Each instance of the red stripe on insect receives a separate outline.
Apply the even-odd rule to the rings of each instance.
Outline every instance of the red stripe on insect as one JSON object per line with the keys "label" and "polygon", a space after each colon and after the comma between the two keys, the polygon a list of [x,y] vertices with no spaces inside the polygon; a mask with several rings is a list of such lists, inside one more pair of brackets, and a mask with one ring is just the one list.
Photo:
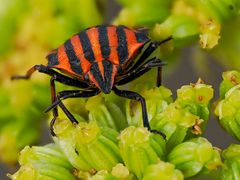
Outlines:
{"label": "red stripe on insect", "polygon": [[117,50],[118,44],[118,40],[116,31],[116,27],[114,26],[110,26],[106,29],[108,30],[108,34],[109,44],[110,49],[109,62],[110,60],[113,64],[118,65],[119,63],[119,59]]}
{"label": "red stripe on insect", "polygon": [[133,30],[125,29],[125,32],[127,40],[128,51],[130,56],[129,55],[129,59],[131,59],[135,57],[138,49],[145,43],[138,43],[135,33]]}
{"label": "red stripe on insect", "polygon": [[94,56],[96,61],[101,62],[103,59],[101,49],[101,47],[99,43],[99,34],[97,28],[92,28],[86,31],[86,32],[90,41],[92,50],[93,50]]}
{"label": "red stripe on insect", "polygon": [[70,65],[68,57],[66,53],[64,45],[61,45],[58,49],[58,56],[59,64],[55,66],[54,67],[54,68],[58,68],[70,73],[71,74],[72,74],[76,75],[77,74],[73,72],[71,68],[71,65]]}
{"label": "red stripe on insect", "polygon": [[84,74],[88,72],[90,68],[91,64],[84,56],[84,55],[81,43],[78,35],[75,35],[71,38],[71,42],[73,46],[75,53],[77,57],[80,61],[80,64],[84,73]]}
{"label": "red stripe on insect", "polygon": [[100,63],[99,61],[98,66],[99,70],[102,76],[102,78],[105,82],[104,71],[104,67],[101,61]]}

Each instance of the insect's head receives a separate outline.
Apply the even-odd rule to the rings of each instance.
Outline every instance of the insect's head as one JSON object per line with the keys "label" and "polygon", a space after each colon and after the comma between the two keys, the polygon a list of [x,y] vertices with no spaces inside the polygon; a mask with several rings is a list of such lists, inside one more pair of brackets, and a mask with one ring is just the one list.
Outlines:
{"label": "insect's head", "polygon": [[114,79],[117,72],[117,65],[112,64],[110,61],[104,60],[103,61],[95,62],[91,65],[90,70],[88,73],[89,79],[92,83],[98,87],[103,93],[108,94],[111,92],[114,83]]}

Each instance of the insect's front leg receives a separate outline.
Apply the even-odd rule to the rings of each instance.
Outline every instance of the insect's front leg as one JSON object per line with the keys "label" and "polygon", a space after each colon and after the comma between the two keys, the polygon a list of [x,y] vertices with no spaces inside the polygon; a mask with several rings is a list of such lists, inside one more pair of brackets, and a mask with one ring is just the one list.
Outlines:
{"label": "insect's front leg", "polygon": [[63,110],[63,111],[71,122],[74,123],[78,124],[78,122],[72,114],[63,103],[62,100],[69,98],[76,98],[87,97],[91,97],[96,95],[100,93],[101,92],[97,89],[92,89],[91,91],[81,90],[68,90],[59,92],[57,96],[56,95],[54,83],[54,79],[53,78],[51,86],[52,88],[52,99],[55,101],[53,101],[51,106],[50,106],[44,111],[47,112],[53,109],[53,116],[54,116],[50,124],[50,129],[53,136],[55,136],[54,130],[53,127],[57,117],[58,117],[57,105],[58,106]]}
{"label": "insect's front leg", "polygon": [[139,77],[150,70],[152,68],[156,67],[160,67],[166,64],[166,63],[155,57],[151,59],[150,59],[143,64],[139,67],[138,66],[135,70],[134,68],[131,72],[128,72],[128,73],[118,77],[116,81],[116,85],[123,85],[132,81]]}

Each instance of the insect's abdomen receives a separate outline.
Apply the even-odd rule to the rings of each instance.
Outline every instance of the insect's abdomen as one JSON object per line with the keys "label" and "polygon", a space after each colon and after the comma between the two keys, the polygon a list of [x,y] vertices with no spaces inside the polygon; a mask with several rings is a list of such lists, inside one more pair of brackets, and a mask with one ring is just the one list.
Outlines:
{"label": "insect's abdomen", "polygon": [[88,72],[93,62],[99,62],[105,60],[109,61],[116,65],[123,65],[133,58],[139,48],[143,46],[149,40],[145,33],[133,30],[123,26],[111,26],[102,25],[98,26],[95,26],[82,31],[79,33],[73,36],[57,49],[53,51],[47,56],[48,62],[48,67],[56,68],[61,70],[72,75],[79,76],[81,77]]}

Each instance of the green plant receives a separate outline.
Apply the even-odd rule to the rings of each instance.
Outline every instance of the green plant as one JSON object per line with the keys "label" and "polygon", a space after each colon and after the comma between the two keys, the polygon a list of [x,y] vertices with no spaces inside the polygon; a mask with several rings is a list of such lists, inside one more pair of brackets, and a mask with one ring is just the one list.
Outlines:
{"label": "green plant", "polygon": [[[93,107],[101,107],[93,113],[89,111],[89,119],[86,119],[76,114],[77,118],[82,121],[78,124],[73,124],[61,114],[54,126],[56,135],[53,139],[55,143],[51,145],[40,147],[25,148],[20,156],[21,169],[13,175],[8,175],[13,179],[19,179],[28,175],[29,177],[34,175],[35,179],[41,177],[44,171],[44,175],[50,178],[53,171],[56,173],[56,177],[62,173],[62,168],[68,169],[74,179],[147,179],[151,178],[156,179],[162,177],[171,179],[172,178],[180,179],[204,175],[205,176],[213,174],[219,171],[225,176],[230,176],[232,171],[226,169],[224,164],[228,165],[233,161],[227,160],[222,164],[221,157],[221,151],[217,148],[212,146],[210,142],[205,138],[201,137],[207,123],[209,116],[210,101],[213,96],[213,90],[211,86],[205,84],[199,79],[196,84],[182,86],[177,92],[178,96],[173,103],[171,99],[171,91],[164,87],[142,90],[141,94],[145,95],[146,101],[152,103],[148,105],[153,108],[148,114],[151,119],[151,124],[152,128],[160,130],[166,134],[166,141],[159,135],[150,133],[147,129],[143,128],[141,122],[141,118],[134,118],[140,110],[138,106],[129,106],[129,101],[113,95],[89,98],[86,103],[81,109]],[[129,107],[131,107],[131,118],[140,121],[127,126],[123,128],[118,128],[118,124],[112,125],[116,120],[121,121],[129,112]],[[65,159],[66,163],[59,163],[56,160],[59,154],[48,156],[49,152],[49,147],[55,147],[61,154],[61,159]],[[128,104],[117,110],[116,113],[121,114],[118,118],[112,114],[113,110],[111,108],[116,108],[119,102]],[[226,159],[236,155],[235,151],[225,150],[222,156]],[[46,172],[40,166],[44,162],[59,168],[50,168]],[[44,158],[39,157],[37,149],[43,149],[42,153]],[[75,104],[67,104],[75,110]],[[31,148],[33,153],[27,153]],[[99,119],[99,116],[108,117]],[[224,75],[231,73],[225,71]],[[22,159],[27,159],[24,164]],[[110,108],[109,104],[113,104]]]}
{"label": "green plant", "polygon": [[[20,155],[19,162],[21,166],[17,173],[8,176],[13,179],[141,179],[182,179],[186,177],[215,174],[220,167],[222,179],[239,179],[238,145],[233,145],[222,152],[213,147],[207,139],[201,137],[208,122],[213,94],[213,88],[200,80],[196,83],[181,87],[177,92],[177,98],[173,100],[171,91],[163,86],[155,89],[155,81],[151,79],[152,72],[129,85],[129,87],[136,90],[145,97],[151,126],[163,132],[168,136],[165,140],[141,127],[141,108],[137,102],[118,98],[114,94],[97,96],[89,99],[73,100],[66,102],[70,109],[81,123],[77,126],[70,123],[61,112],[54,129],[57,135],[54,139],[54,144],[43,146],[27,146],[38,140],[41,119],[47,119],[42,113],[43,109],[50,103],[48,89],[49,82],[36,75],[32,82],[9,82],[9,77],[14,74],[20,74],[37,62],[44,64],[43,58],[49,50],[55,48],[72,34],[89,26],[102,23],[103,18],[102,9],[104,2],[100,0],[78,1],[74,0],[66,1],[25,1],[15,0],[11,2],[2,2],[4,7],[0,19],[0,54],[0,80],[1,84],[0,95],[0,160],[9,163],[15,163],[18,157],[18,152],[24,147]],[[148,0],[117,0],[124,7],[112,23],[130,26],[146,26],[149,30],[149,36],[154,40],[161,40],[173,35],[173,41],[165,44],[156,53],[168,61],[170,66],[173,61],[179,58],[181,49],[189,45],[199,42],[194,48],[193,61],[205,57],[206,51],[214,57],[218,57],[220,62],[227,67],[239,68],[239,24],[240,5],[239,0],[204,0],[200,1],[188,0]],[[220,99],[215,110],[220,123],[227,132],[239,141],[239,81],[240,73],[236,71],[228,71],[223,74],[223,81],[220,86]],[[221,162],[220,153],[224,159],[224,163]],[[189,156],[182,156],[187,151]],[[59,84],[58,89],[63,89]]]}

